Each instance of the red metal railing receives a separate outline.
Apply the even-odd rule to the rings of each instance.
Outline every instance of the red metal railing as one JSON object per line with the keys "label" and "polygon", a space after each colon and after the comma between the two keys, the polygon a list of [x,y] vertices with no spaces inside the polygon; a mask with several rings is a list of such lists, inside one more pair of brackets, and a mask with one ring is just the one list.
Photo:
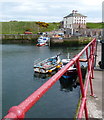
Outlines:
{"label": "red metal railing", "polygon": [[[93,96],[93,89],[92,84],[93,72],[94,56],[94,55],[96,48],[96,39],[93,39],[81,52],[77,55],[63,68],[59,71],[53,76],[45,83],[32,94],[21,103],[17,106],[13,106],[13,107],[9,109],[8,114],[3,118],[8,118],[13,120],[14,119],[19,118],[17,119],[22,118],[24,118],[27,111],[42,97],[49,89],[50,88],[52,87],[67,70],[70,67],[74,64],[76,63],[78,72],[79,79],[80,85],[82,96],[81,103],[78,115],[78,118],[82,118],[83,111],[85,111],[85,116],[87,120],[88,118],[88,113],[86,103],[86,97],[88,86],[89,80],[90,82],[91,95]],[[82,55],[85,51],[86,53],[88,64],[88,72],[86,82],[84,85],[82,78],[82,74],[80,65],[79,60]]]}

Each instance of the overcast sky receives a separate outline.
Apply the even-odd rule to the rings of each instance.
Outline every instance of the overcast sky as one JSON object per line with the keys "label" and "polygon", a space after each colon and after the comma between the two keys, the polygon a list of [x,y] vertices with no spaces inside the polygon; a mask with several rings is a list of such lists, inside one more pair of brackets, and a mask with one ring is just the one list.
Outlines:
{"label": "overcast sky", "polygon": [[71,10],[76,10],[80,13],[87,16],[87,22],[102,22],[102,4],[103,0],[0,0],[1,1],[0,4],[1,13],[0,16],[1,20],[0,21],[8,21],[12,20],[25,21],[36,21],[53,22],[59,22],[63,20],[63,17],[71,13],[73,11]]}

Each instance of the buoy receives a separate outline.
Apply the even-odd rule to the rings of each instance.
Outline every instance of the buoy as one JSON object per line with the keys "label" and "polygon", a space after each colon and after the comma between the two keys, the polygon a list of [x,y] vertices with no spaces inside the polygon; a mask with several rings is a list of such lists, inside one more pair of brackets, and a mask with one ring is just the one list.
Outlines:
{"label": "buoy", "polygon": [[62,66],[59,65],[57,66],[56,67],[56,68],[60,68]]}
{"label": "buoy", "polygon": [[53,72],[51,71],[53,70],[48,70],[49,73]]}
{"label": "buoy", "polygon": [[61,62],[58,64],[62,65],[64,63]]}

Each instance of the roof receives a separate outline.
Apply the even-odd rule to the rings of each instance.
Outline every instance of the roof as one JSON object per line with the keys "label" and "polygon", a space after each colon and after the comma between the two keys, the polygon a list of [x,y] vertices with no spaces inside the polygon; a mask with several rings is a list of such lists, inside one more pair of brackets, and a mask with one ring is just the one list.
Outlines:
{"label": "roof", "polygon": [[63,18],[72,17],[88,17],[86,16],[85,16],[79,13],[72,13],[68,15]]}

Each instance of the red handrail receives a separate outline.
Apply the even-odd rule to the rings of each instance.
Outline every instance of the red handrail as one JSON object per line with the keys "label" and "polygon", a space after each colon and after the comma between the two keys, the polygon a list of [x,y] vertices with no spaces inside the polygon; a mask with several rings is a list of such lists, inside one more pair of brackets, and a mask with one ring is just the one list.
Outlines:
{"label": "red handrail", "polygon": [[[83,111],[85,110],[85,118],[88,119],[88,113],[86,103],[86,98],[88,86],[89,80],[90,82],[90,83],[91,96],[94,96],[93,92],[92,79],[94,76],[93,75],[94,61],[94,56],[96,49],[96,39],[95,39],[89,43],[86,48],[86,54],[88,62],[88,70],[86,82],[84,85],[83,89],[85,90],[83,91],[84,90],[80,91],[83,93],[84,92],[84,95],[82,95],[82,98],[80,107],[79,112],[77,117],[80,119],[81,119],[83,115]],[[90,54],[88,57],[88,47],[90,47]],[[79,79],[80,83],[80,86],[82,84],[83,85],[82,81],[80,80],[82,79]],[[80,76],[81,78],[83,77],[81,76]]]}
{"label": "red handrail", "polygon": [[[88,84],[90,80],[91,91],[91,95],[93,95],[92,83],[91,79],[93,76],[93,67],[94,57],[94,53],[96,49],[96,39],[93,39],[82,51],[78,54],[63,68],[59,71],[53,76],[45,83],[33,93],[21,103],[17,106],[13,106],[13,107],[9,109],[8,114],[3,118],[12,118],[12,120],[16,118],[23,118],[25,117],[25,113],[42,97],[49,89],[50,88],[52,87],[67,70],[70,67],[75,63],[76,63],[78,72],[79,79],[80,85],[82,96],[82,101],[79,112],[78,117],[78,118],[82,118],[82,114],[84,109],[85,111],[86,120],[88,117],[88,115],[86,103],[86,97],[88,85]],[[83,84],[82,78],[81,67],[80,69],[79,59],[80,57],[85,51],[86,53],[88,64],[88,76],[86,81],[86,85]],[[90,46],[90,54],[89,56],[88,49]],[[90,60],[90,65],[89,63]]]}

